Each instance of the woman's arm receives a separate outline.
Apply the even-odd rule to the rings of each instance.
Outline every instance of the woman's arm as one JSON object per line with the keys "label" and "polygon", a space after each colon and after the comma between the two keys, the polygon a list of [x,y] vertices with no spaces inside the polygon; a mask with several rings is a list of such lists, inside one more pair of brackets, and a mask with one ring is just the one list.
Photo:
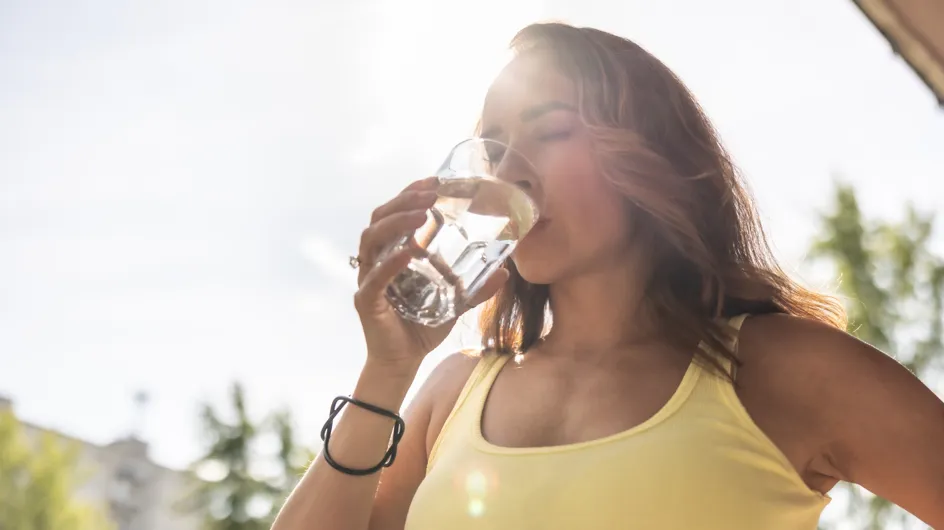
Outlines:
{"label": "woman's arm", "polygon": [[462,390],[478,361],[478,357],[462,353],[455,353],[444,359],[432,372],[409,407],[406,421],[416,424],[412,429],[412,438],[408,430],[400,444],[400,451],[410,452],[401,464],[399,450],[396,463],[383,471],[375,497],[369,526],[370,530],[399,530],[404,528],[408,512],[417,489],[426,475],[429,453],[441,431],[446,418],[452,410]]}
{"label": "woman's arm", "polygon": [[[379,473],[367,476],[350,476],[333,469],[319,455],[283,506],[271,530],[385,530],[402,529],[415,492],[425,476],[428,452],[477,361],[474,357],[458,353],[448,357],[437,366],[421,387],[403,415],[406,428],[393,465]],[[332,457],[344,466],[355,468],[367,468],[379,462],[387,448],[393,425],[393,421],[348,404],[341,417],[336,420],[329,447]],[[361,373],[353,397],[393,411],[398,410],[415,376],[415,369],[402,371],[376,365],[368,361]]]}
{"label": "woman's arm", "polygon": [[[351,476],[335,470],[319,454],[283,506],[271,530],[367,530],[380,473],[364,476]],[[383,457],[387,450],[394,423],[391,419],[348,404],[340,417],[336,419],[328,447],[335,461],[349,468],[367,468],[377,464]],[[353,394],[353,398],[393,411],[398,412],[419,366],[393,368],[375,364],[368,360],[362,371]],[[414,445],[423,439],[424,421],[425,412],[421,403],[416,403],[405,416],[406,429],[395,462],[389,469],[415,469],[424,465],[415,461],[417,454]]]}
{"label": "woman's arm", "polygon": [[826,462],[824,474],[858,484],[902,507],[934,528],[944,528],[944,403],[924,384],[894,359],[845,333],[812,321],[779,315],[750,318],[741,337],[742,357],[749,363],[754,358],[767,366],[762,369],[769,392],[789,394],[790,409],[806,416],[819,462]]}

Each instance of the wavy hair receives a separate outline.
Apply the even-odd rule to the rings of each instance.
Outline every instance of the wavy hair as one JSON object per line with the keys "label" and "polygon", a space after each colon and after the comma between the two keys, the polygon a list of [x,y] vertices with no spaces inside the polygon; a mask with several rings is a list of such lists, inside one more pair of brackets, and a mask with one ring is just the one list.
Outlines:
{"label": "wavy hair", "polygon": [[[603,31],[555,23],[533,24],[517,33],[510,45],[516,56],[536,52],[549,57],[561,73],[577,84],[579,113],[588,130],[603,177],[629,204],[634,241],[645,241],[653,272],[645,288],[645,299],[651,308],[657,334],[682,348],[701,343],[709,348],[695,350],[700,359],[733,381],[739,362],[731,345],[734,332],[725,319],[742,314],[780,313],[813,319],[844,330],[847,316],[837,299],[808,290],[789,277],[775,261],[765,237],[752,198],[708,118],[684,84],[664,64],[635,43]],[[525,282],[510,260],[505,264],[512,276],[496,296],[485,305],[479,321],[484,347],[506,354],[527,351],[552,327],[548,286]]]}

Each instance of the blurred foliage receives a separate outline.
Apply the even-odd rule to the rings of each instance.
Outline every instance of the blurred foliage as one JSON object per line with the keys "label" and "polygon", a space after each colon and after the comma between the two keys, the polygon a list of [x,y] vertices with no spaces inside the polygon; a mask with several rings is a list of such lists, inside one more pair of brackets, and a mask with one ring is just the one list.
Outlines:
{"label": "blurred foliage", "polygon": [[106,530],[112,528],[102,508],[81,502],[74,494],[82,483],[78,466],[78,448],[47,432],[34,439],[29,438],[22,425],[11,411],[0,411],[0,530]]}
{"label": "blurred foliage", "polygon": [[[931,250],[934,222],[933,215],[918,212],[912,205],[907,207],[903,221],[897,223],[863,218],[854,189],[848,185],[839,185],[830,211],[821,216],[821,236],[812,246],[811,257],[830,260],[840,277],[840,293],[845,299],[850,322],[848,331],[864,341],[890,354],[926,383],[939,374],[944,361],[944,260]],[[850,503],[847,517],[861,528],[879,530],[897,525],[901,528],[925,527],[919,521],[888,501],[857,486],[849,485]]]}
{"label": "blurred foliage", "polygon": [[297,439],[291,414],[288,409],[284,409],[274,414],[271,419],[272,430],[278,435],[278,460],[281,472],[277,480],[277,485],[283,494],[282,501],[291,492],[312,461],[316,458],[317,452],[313,448],[300,445]]}
{"label": "blurred foliage", "polygon": [[[255,424],[247,412],[245,393],[239,382],[232,386],[227,411],[222,412],[205,403],[201,409],[200,419],[206,442],[206,452],[193,466],[194,471],[201,479],[199,488],[180,506],[186,510],[201,510],[206,516],[205,529],[210,530],[265,530],[269,528],[278,509],[313,459],[315,453],[302,447],[297,440],[292,419],[288,410],[277,411]],[[268,454],[257,450],[268,439],[275,442],[277,450]],[[201,477],[207,469],[215,470],[219,476]]]}

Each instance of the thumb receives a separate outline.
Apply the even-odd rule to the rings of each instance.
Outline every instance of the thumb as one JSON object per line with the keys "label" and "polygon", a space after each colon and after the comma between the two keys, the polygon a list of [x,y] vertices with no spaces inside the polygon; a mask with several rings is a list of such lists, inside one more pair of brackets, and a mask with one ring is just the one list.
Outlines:
{"label": "thumb", "polygon": [[505,268],[500,268],[488,278],[483,286],[469,302],[466,309],[470,309],[488,300],[494,296],[508,280],[510,273]]}

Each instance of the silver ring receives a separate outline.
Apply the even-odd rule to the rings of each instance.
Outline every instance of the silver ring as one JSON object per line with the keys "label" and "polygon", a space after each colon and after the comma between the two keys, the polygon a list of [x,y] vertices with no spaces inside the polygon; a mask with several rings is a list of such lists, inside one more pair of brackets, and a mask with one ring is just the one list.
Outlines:
{"label": "silver ring", "polygon": [[350,256],[349,259],[349,264],[352,269],[358,269],[361,264],[361,259],[357,256]]}

